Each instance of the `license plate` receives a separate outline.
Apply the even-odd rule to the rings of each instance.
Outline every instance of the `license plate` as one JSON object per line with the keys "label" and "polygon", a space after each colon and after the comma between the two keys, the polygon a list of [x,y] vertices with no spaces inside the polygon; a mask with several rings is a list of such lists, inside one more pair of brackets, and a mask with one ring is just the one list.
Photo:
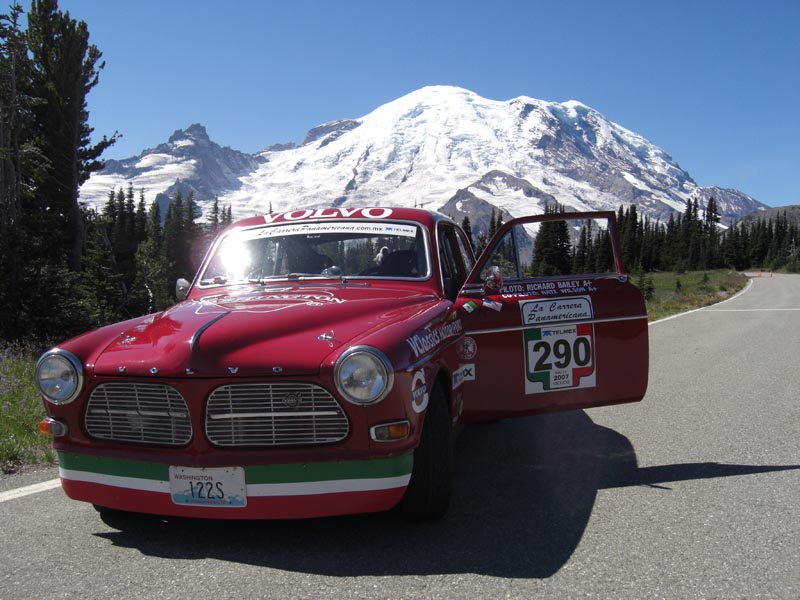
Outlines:
{"label": "license plate", "polygon": [[197,468],[174,466],[169,466],[169,478],[172,501],[177,504],[213,507],[245,507],[247,502],[244,468],[240,467],[212,468]]}

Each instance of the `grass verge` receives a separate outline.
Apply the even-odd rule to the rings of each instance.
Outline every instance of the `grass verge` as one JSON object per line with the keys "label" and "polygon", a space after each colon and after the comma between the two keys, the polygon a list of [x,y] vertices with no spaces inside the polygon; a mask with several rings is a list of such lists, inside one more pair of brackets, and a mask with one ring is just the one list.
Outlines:
{"label": "grass verge", "polygon": [[[641,289],[646,298],[648,319],[652,321],[690,310],[720,302],[734,295],[744,288],[748,280],[746,276],[738,272],[725,270],[677,273],[651,273],[632,276],[631,281]],[[648,287],[653,293],[648,294]]]}
{"label": "grass verge", "polygon": [[46,415],[42,400],[34,382],[35,363],[34,350],[18,345],[8,345],[0,342],[0,473],[14,473],[24,464],[51,463],[55,461],[55,454],[51,447],[51,438],[40,433],[38,429],[38,422]]}
{"label": "grass verge", "polygon": [[[55,454],[51,447],[51,438],[38,432],[38,423],[45,415],[43,404],[34,382],[34,374],[36,357],[33,349],[17,345],[4,345],[0,341],[0,472],[13,473],[25,464],[50,463],[55,462]],[[746,285],[747,276],[731,271],[708,271],[710,272],[656,273],[634,276],[631,281],[651,296],[647,301],[648,316],[651,321],[721,301],[740,291]]]}

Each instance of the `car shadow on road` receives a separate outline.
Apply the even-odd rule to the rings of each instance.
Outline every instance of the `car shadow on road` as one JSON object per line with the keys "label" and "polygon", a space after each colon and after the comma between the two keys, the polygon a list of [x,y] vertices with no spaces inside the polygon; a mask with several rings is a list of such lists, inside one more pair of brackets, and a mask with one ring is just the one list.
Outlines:
{"label": "car shadow on road", "polygon": [[194,560],[207,558],[329,576],[371,576],[469,573],[512,578],[545,578],[554,574],[568,561],[578,545],[588,523],[599,489],[629,486],[650,486],[664,490],[667,482],[796,469],[800,466],[768,467],[698,463],[639,468],[633,446],[626,437],[610,429],[594,424],[585,412],[579,411],[525,418],[466,428],[455,444],[458,464],[453,502],[446,517],[433,523],[407,524],[386,514],[293,521],[217,521],[159,518],[142,516],[104,517],[104,522],[115,530],[96,533],[118,546],[133,548],[145,554],[170,559]]}

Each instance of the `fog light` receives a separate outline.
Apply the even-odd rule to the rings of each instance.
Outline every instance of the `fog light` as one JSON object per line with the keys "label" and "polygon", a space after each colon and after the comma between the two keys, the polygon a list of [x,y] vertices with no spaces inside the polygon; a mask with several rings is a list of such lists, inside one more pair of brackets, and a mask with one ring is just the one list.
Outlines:
{"label": "fog light", "polygon": [[373,426],[370,431],[372,439],[377,442],[388,442],[401,440],[407,438],[410,433],[410,425],[408,421],[404,420],[396,422]]}
{"label": "fog light", "polygon": [[42,433],[56,437],[61,437],[66,436],[68,432],[68,425],[62,421],[55,419],[51,417],[47,417],[39,422],[39,429]]}

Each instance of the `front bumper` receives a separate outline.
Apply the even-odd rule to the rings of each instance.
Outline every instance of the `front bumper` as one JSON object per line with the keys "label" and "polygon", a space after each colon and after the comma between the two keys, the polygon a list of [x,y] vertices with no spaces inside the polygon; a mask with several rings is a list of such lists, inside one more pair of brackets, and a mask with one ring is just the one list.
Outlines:
{"label": "front bumper", "polygon": [[199,506],[174,503],[172,499],[169,477],[169,464],[140,461],[59,451],[59,471],[64,491],[70,498],[113,509],[170,516],[222,519],[280,519],[307,518],[384,511],[392,508],[402,499],[410,478],[413,462],[413,451],[395,457],[291,464],[244,466],[247,501],[243,507]]}

